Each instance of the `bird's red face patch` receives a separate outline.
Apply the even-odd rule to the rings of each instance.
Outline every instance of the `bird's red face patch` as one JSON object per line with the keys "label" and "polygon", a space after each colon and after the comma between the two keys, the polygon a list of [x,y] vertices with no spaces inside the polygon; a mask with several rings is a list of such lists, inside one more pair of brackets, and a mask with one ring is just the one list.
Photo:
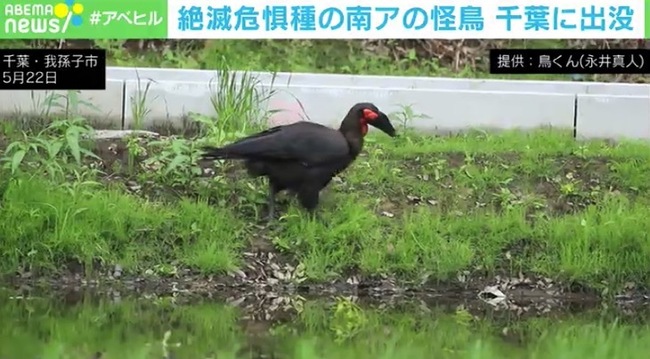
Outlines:
{"label": "bird's red face patch", "polygon": [[361,122],[361,132],[364,137],[368,132],[368,125],[367,123],[376,119],[380,116],[375,112],[369,109],[364,109],[362,113],[363,115],[360,122]]}
{"label": "bird's red face patch", "polygon": [[364,109],[363,112],[364,119],[367,120],[371,121],[376,119],[378,116],[379,115],[375,112],[369,109]]}

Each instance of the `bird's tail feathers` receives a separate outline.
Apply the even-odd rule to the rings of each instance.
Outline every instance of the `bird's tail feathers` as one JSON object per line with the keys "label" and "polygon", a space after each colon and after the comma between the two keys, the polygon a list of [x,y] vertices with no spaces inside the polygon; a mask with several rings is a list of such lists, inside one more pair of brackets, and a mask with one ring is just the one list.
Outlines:
{"label": "bird's tail feathers", "polygon": [[205,160],[210,160],[227,159],[235,157],[225,149],[221,147],[218,147],[206,146],[201,149],[205,152],[202,155],[202,159]]}

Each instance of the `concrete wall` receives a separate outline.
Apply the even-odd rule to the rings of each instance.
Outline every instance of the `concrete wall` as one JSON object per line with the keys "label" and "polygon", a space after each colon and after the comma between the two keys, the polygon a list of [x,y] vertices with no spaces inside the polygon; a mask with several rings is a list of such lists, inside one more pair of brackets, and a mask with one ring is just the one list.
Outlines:
{"label": "concrete wall", "polygon": [[[407,105],[416,116],[410,124],[416,128],[425,131],[455,131],[474,127],[501,129],[519,128],[528,129],[541,126],[552,126],[576,131],[578,138],[606,137],[650,139],[650,85],[579,82],[464,79],[441,78],[279,73],[274,76],[267,73],[251,73],[258,82],[257,91],[264,100],[259,104],[265,110],[282,110],[271,118],[273,124],[293,122],[308,117],[311,121],[336,126],[350,106],[357,102],[373,102],[386,113],[400,112]],[[146,111],[143,124],[145,128],[163,122],[181,123],[180,119],[192,113],[215,115],[209,98],[215,93],[217,72],[204,70],[192,70],[108,67],[107,72],[107,89],[103,91],[80,91],[78,109],[82,115],[100,119],[110,128],[133,128],[138,112]],[[9,115],[17,113],[43,114],[46,100],[53,92],[37,91],[4,92],[0,100],[0,114]],[[51,106],[49,113],[60,113],[63,109]],[[54,94],[66,95],[63,91]],[[93,108],[84,104],[93,103]]]}

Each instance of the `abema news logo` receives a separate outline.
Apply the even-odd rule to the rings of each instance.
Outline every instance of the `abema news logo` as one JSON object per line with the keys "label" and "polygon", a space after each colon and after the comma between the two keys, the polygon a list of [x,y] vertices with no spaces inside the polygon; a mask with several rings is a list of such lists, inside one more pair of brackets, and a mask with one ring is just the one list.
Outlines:
{"label": "abema news logo", "polygon": [[83,20],[84,6],[81,2],[73,0],[61,0],[49,2],[37,1],[33,1],[15,2],[4,5],[4,35],[39,34],[65,34],[70,27],[79,27],[83,25]]}

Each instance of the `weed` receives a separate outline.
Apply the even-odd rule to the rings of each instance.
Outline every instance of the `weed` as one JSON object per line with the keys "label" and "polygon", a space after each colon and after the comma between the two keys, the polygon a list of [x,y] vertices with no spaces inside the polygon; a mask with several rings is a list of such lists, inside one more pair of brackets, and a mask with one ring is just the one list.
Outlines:
{"label": "weed", "polygon": [[200,156],[199,146],[200,144],[195,141],[182,138],[172,138],[149,142],[149,147],[154,154],[146,159],[142,164],[146,169],[151,170],[150,175],[145,178],[152,179],[160,183],[164,183],[173,187],[180,186],[186,186],[186,188],[193,188],[193,184],[197,177],[203,173],[202,169],[196,163]]}
{"label": "weed", "polygon": [[64,175],[64,166],[69,163],[68,158],[72,158],[77,166],[81,166],[84,159],[89,158],[100,159],[94,153],[84,146],[84,142],[92,132],[92,128],[88,126],[83,118],[78,117],[68,120],[55,120],[45,129],[32,137],[23,132],[21,139],[9,144],[4,152],[4,156],[0,160],[5,168],[9,168],[14,175],[25,162],[25,158],[33,157],[37,161],[28,163],[43,169],[50,177],[55,178]]}
{"label": "weed", "polygon": [[137,89],[134,96],[133,94],[130,98],[131,114],[133,121],[133,127],[137,130],[142,130],[147,116],[152,110],[148,107],[148,101],[155,99],[149,99],[149,93],[151,86],[155,81],[151,79],[146,79],[147,81],[143,88],[142,85],[142,80],[137,74]]}
{"label": "weed", "polygon": [[347,298],[339,298],[334,308],[334,312],[332,316],[331,327],[335,334],[335,339],[338,343],[353,338],[366,323],[366,319],[362,310],[357,305]]}
{"label": "weed", "polygon": [[412,131],[413,126],[412,121],[420,119],[430,119],[429,115],[421,114],[416,114],[413,110],[412,105],[401,105],[401,111],[394,112],[388,115],[391,120],[392,121],[398,124],[398,128],[401,133],[407,133]]}
{"label": "weed", "polygon": [[[65,119],[73,118],[77,118],[81,117],[80,111],[82,106],[90,109],[99,110],[96,106],[90,102],[79,99],[80,90],[68,90],[65,95],[53,93],[52,98],[55,102],[51,102],[51,107],[56,108],[62,109],[63,111],[60,116]],[[44,117],[48,117],[47,115]]]}
{"label": "weed", "polygon": [[128,151],[127,161],[128,173],[132,176],[136,174],[135,162],[137,158],[142,157],[147,155],[146,148],[142,144],[142,140],[139,136],[135,135],[131,135],[126,138],[126,147]]}
{"label": "weed", "polygon": [[263,110],[261,105],[267,102],[277,91],[273,89],[274,75],[270,84],[263,84],[248,72],[234,72],[227,66],[224,59],[215,78],[216,86],[211,82],[212,90],[210,100],[217,118],[213,119],[198,115],[194,120],[203,125],[201,134],[217,144],[222,144],[227,141],[233,140],[260,129],[265,126],[268,119],[272,112]]}

